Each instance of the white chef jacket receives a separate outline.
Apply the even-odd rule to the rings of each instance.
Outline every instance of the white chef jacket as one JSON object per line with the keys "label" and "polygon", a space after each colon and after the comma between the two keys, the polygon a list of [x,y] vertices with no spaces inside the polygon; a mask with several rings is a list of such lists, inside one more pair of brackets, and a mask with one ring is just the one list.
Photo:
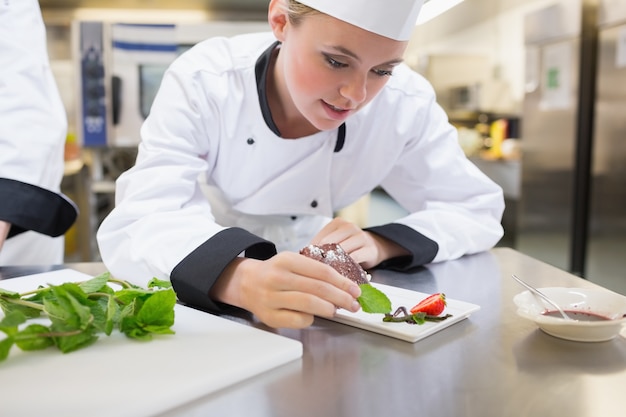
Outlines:
{"label": "white chef jacket", "polygon": [[63,262],[64,241],[62,235],[76,218],[75,206],[59,193],[64,168],[63,155],[67,124],[66,114],[49,65],[47,50],[45,28],[37,0],[6,0],[0,2],[0,219],[12,223],[8,238],[0,251],[0,265],[37,264],[58,264]]}
{"label": "white chef jacket", "polygon": [[342,208],[380,186],[411,214],[392,223],[368,229],[400,244],[412,254],[382,265],[401,269],[454,258],[491,248],[502,236],[501,218],[504,208],[503,191],[468,160],[459,146],[455,128],[449,124],[443,110],[437,105],[433,89],[426,80],[403,64],[397,67],[380,94],[337,130],[324,131],[294,140],[283,139],[273,123],[265,95],[265,72],[275,40],[271,34],[252,34],[228,38],[213,38],[200,43],[177,59],[166,72],[149,116],[141,128],[141,138],[136,165],[117,179],[116,207],[101,225],[97,237],[103,261],[114,275],[128,279],[170,278],[181,300],[208,309],[218,308],[206,296],[224,267],[239,254],[264,259],[282,250],[299,250]]}

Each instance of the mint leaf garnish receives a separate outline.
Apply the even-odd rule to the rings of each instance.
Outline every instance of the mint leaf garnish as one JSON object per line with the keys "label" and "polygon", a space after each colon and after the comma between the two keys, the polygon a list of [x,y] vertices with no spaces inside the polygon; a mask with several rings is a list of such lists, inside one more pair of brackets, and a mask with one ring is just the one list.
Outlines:
{"label": "mint leaf garnish", "polygon": [[386,314],[391,312],[392,307],[391,302],[385,294],[370,284],[360,284],[361,296],[356,299],[358,301],[363,311],[367,313],[375,313]]}

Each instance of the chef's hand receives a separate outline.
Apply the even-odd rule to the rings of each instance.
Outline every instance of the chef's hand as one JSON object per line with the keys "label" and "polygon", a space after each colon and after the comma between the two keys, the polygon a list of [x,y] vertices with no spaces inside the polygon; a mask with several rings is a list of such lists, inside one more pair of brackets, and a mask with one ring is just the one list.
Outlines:
{"label": "chef's hand", "polygon": [[341,218],[335,218],[330,222],[311,240],[313,244],[337,243],[358,263],[365,269],[372,268],[384,261],[398,256],[409,255],[409,252],[395,243],[381,236],[363,230],[353,223]]}
{"label": "chef's hand", "polygon": [[248,310],[269,326],[279,328],[303,328],[313,324],[314,316],[333,317],[337,307],[356,312],[360,307],[356,299],[360,294],[360,289],[357,284],[335,271],[332,267],[294,252],[282,252],[267,260],[263,261],[247,258],[237,258],[227,267],[213,287],[210,295],[213,299]]}

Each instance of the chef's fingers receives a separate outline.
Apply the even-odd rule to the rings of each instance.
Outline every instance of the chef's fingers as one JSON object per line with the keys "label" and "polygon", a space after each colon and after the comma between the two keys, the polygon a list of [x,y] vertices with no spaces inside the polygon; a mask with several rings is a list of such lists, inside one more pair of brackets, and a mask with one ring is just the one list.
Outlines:
{"label": "chef's fingers", "polygon": [[294,283],[291,290],[281,292],[277,297],[280,301],[282,307],[286,308],[310,313],[326,317],[332,317],[336,308],[342,308],[354,312],[358,311],[360,307],[356,299],[360,294],[360,289],[357,284],[352,281],[346,284],[347,290],[341,289],[325,281],[306,276],[294,277]]}
{"label": "chef's fingers", "polygon": [[357,225],[341,218],[335,218],[319,231],[312,240],[312,244],[338,243],[345,250],[347,250],[342,243],[353,235],[364,232]]}
{"label": "chef's fingers", "polygon": [[342,291],[350,294],[355,298],[360,295],[360,290],[354,282],[344,276],[328,265],[300,254],[292,252],[282,252],[264,262],[267,267],[265,272],[269,273],[277,289],[290,290],[296,288],[302,290],[306,288],[299,288],[295,285],[307,285],[306,289],[311,292],[311,285],[324,288],[331,286]]}
{"label": "chef's fingers", "polygon": [[[262,305],[257,308],[253,312],[259,319],[269,326],[276,327],[294,328],[294,329],[307,327],[311,325],[315,316],[331,318],[334,315],[337,307],[332,303],[323,298],[307,292],[293,290],[295,291],[276,291],[271,293]],[[350,311],[357,311],[360,306],[354,299],[350,297],[351,301]]]}
{"label": "chef's fingers", "polygon": [[394,242],[374,233],[364,232],[363,235],[352,237],[346,242],[346,246],[351,249],[346,249],[356,262],[361,264],[364,269],[369,269],[374,267],[384,261],[392,258],[410,255],[410,253],[403,247]]}
{"label": "chef's fingers", "polygon": [[384,260],[377,241],[378,237],[375,235],[363,230],[356,225],[344,219],[339,218],[335,218],[322,229],[314,238],[312,243],[316,244],[333,243],[337,243],[358,263],[362,265],[366,269],[374,267]]}
{"label": "chef's fingers", "polygon": [[269,310],[264,314],[256,314],[259,319],[268,326],[275,328],[284,328],[299,329],[308,327],[313,323],[315,316],[311,314],[308,314],[297,311],[282,309],[277,310]]}
{"label": "chef's fingers", "polygon": [[362,236],[354,236],[344,242],[345,250],[352,258],[356,262],[360,264],[365,270],[373,267],[380,263],[378,250],[376,245]]}
{"label": "chef's fingers", "polygon": [[382,262],[377,255],[378,252],[370,246],[364,246],[355,250],[350,253],[351,257],[365,269],[369,269],[374,267]]}
{"label": "chef's fingers", "polygon": [[[288,291],[304,294],[307,298],[297,297],[300,303],[295,306],[288,305],[284,307],[317,314],[322,312],[325,317],[333,314],[335,306],[352,311],[357,311],[359,306],[355,299],[360,296],[361,291],[357,284],[339,273],[335,269],[328,265],[301,255],[297,255],[301,258],[295,265],[291,265],[291,276],[287,285]],[[324,312],[317,301],[318,299],[331,304],[333,310],[331,311],[328,305],[324,307]]]}
{"label": "chef's fingers", "polygon": [[[254,270],[251,270],[247,279],[240,281],[242,307],[252,312],[268,325],[277,323],[276,315],[279,310],[289,310],[314,315],[329,317],[334,314],[335,306],[352,311],[357,311],[359,307],[355,300],[360,294],[360,288],[352,281],[340,274],[331,267],[320,262],[292,252],[283,252],[268,260],[254,262]],[[288,313],[283,312],[278,316],[282,317]],[[306,319],[302,316],[300,320]]]}
{"label": "chef's fingers", "polygon": [[354,233],[340,243],[343,249],[358,263],[365,269],[374,267],[383,261],[391,257],[392,253],[387,250],[395,244],[375,234],[364,231],[360,231],[360,233]]}
{"label": "chef's fingers", "polygon": [[[338,306],[322,297],[317,296],[308,292],[294,291],[277,292],[273,300],[279,308],[270,308],[269,310],[272,321],[279,319],[283,321],[291,320],[292,324],[283,324],[291,327],[295,326],[299,321],[303,321],[307,315],[329,318],[333,317]],[[352,298],[346,310],[355,312],[360,308],[359,303]],[[293,313],[296,317],[289,317],[289,312]]]}

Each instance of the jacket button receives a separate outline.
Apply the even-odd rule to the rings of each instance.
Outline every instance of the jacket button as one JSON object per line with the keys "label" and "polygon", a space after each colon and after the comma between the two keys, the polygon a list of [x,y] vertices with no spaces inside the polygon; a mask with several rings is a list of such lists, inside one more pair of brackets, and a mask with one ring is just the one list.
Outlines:
{"label": "jacket button", "polygon": [[313,200],[310,204],[310,205],[312,208],[316,208],[318,206],[318,202],[315,200]]}
{"label": "jacket button", "polygon": [[253,142],[255,142],[253,138],[248,138],[247,140],[247,144],[251,145],[255,143]]}
{"label": "jacket button", "polygon": [[293,221],[297,220],[297,216],[291,216],[291,220]]}

